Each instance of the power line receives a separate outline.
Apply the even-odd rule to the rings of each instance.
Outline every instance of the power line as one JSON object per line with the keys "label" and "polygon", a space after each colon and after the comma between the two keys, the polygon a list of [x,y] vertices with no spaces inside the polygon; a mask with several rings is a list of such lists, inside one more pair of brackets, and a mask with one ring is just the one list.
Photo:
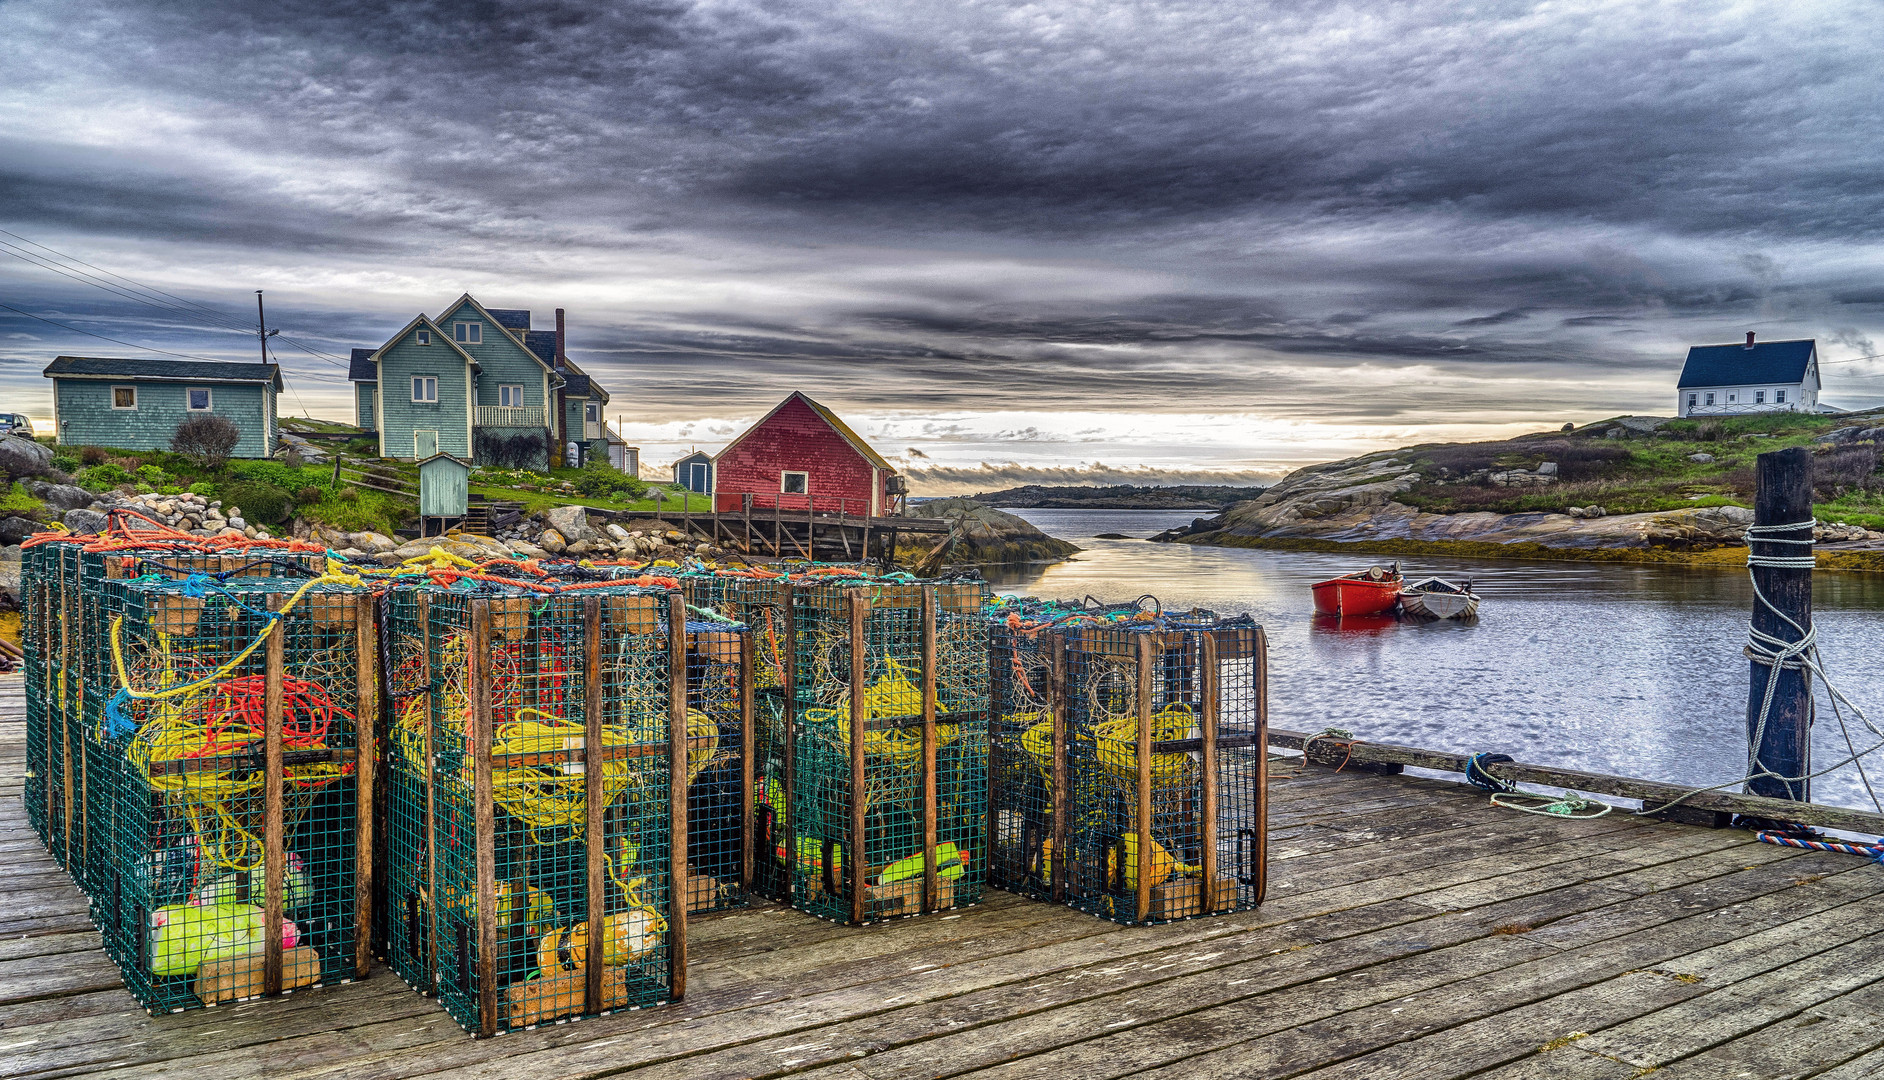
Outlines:
{"label": "power line", "polygon": [[150,286],[82,260],[38,242],[6,230],[0,230],[0,235],[6,235],[64,259],[126,283],[148,294],[165,297],[178,302],[232,329],[247,332],[246,327],[232,317],[201,304]]}
{"label": "power line", "polygon": [[[16,245],[0,240],[0,251],[28,264],[141,304],[185,318],[202,328],[250,334],[253,330],[214,310],[124,277],[5,230],[0,230],[0,235],[10,236],[73,262],[130,283],[149,294],[170,297],[190,306],[185,308],[155,300],[52,261]],[[347,368],[348,362],[283,335],[284,340],[303,352],[336,366]]]}
{"label": "power line", "polygon": [[76,333],[135,348],[181,358],[222,362],[226,361],[195,354],[184,354],[142,345],[86,331],[1,303],[0,308],[30,318]]}

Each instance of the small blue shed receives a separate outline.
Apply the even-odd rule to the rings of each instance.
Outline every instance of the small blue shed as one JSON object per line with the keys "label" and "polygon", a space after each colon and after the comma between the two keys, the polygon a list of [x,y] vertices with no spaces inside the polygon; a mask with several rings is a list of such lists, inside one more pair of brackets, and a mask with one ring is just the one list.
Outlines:
{"label": "small blue shed", "polygon": [[273,454],[278,440],[276,402],[283,385],[278,364],[59,356],[42,373],[54,382],[54,425],[60,445],[89,445],[131,450],[167,449],[179,424],[193,415],[212,414],[232,420],[242,433],[232,457],[263,458]]}
{"label": "small blue shed", "polygon": [[674,482],[682,486],[688,491],[710,495],[713,491],[713,458],[703,451],[695,451],[677,461],[674,466]]}

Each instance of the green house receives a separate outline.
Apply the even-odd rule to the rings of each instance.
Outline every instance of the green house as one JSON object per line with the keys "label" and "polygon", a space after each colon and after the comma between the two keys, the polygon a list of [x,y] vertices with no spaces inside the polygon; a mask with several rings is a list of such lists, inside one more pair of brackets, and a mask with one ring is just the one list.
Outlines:
{"label": "green house", "polygon": [[567,458],[570,443],[577,449],[571,465],[608,452],[608,434],[601,418],[609,395],[565,355],[562,309],[558,309],[556,331],[532,330],[529,310],[486,308],[467,293],[446,307],[439,318],[420,315],[377,349],[353,349],[349,374],[355,388],[355,414],[360,427],[379,433],[380,456],[417,461],[445,452],[484,465],[511,465],[539,470]]}
{"label": "green house", "polygon": [[278,446],[277,399],[283,385],[278,364],[59,356],[42,373],[53,381],[54,419],[60,445],[100,446],[129,450],[167,449],[179,424],[195,414],[213,414],[232,420],[242,434],[232,456],[246,458],[268,458]]}

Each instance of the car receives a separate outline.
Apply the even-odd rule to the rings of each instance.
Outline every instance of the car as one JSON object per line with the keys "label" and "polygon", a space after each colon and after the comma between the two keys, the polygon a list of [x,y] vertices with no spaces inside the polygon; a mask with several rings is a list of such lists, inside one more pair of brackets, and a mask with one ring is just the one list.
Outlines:
{"label": "car", "polygon": [[0,434],[19,434],[29,438],[34,436],[34,426],[30,418],[24,414],[12,413],[0,413]]}

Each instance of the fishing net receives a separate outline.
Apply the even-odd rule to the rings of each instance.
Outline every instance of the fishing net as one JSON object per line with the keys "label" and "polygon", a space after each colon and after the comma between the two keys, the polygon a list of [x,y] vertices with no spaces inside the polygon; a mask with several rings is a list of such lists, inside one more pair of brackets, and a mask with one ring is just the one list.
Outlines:
{"label": "fishing net", "polygon": [[[977,902],[984,881],[987,783],[987,624],[980,616],[980,583],[946,583],[928,587],[898,582],[845,582],[800,585],[794,589],[794,707],[799,717],[790,791],[794,904],[823,917],[858,923]],[[934,708],[934,768],[925,766],[925,710]],[[925,902],[930,859],[937,868],[933,904]],[[933,667],[925,665],[925,638],[933,640]],[[862,721],[857,741],[852,740],[853,718]],[[933,814],[933,852],[925,838]],[[924,591],[934,598],[925,617]]]}

